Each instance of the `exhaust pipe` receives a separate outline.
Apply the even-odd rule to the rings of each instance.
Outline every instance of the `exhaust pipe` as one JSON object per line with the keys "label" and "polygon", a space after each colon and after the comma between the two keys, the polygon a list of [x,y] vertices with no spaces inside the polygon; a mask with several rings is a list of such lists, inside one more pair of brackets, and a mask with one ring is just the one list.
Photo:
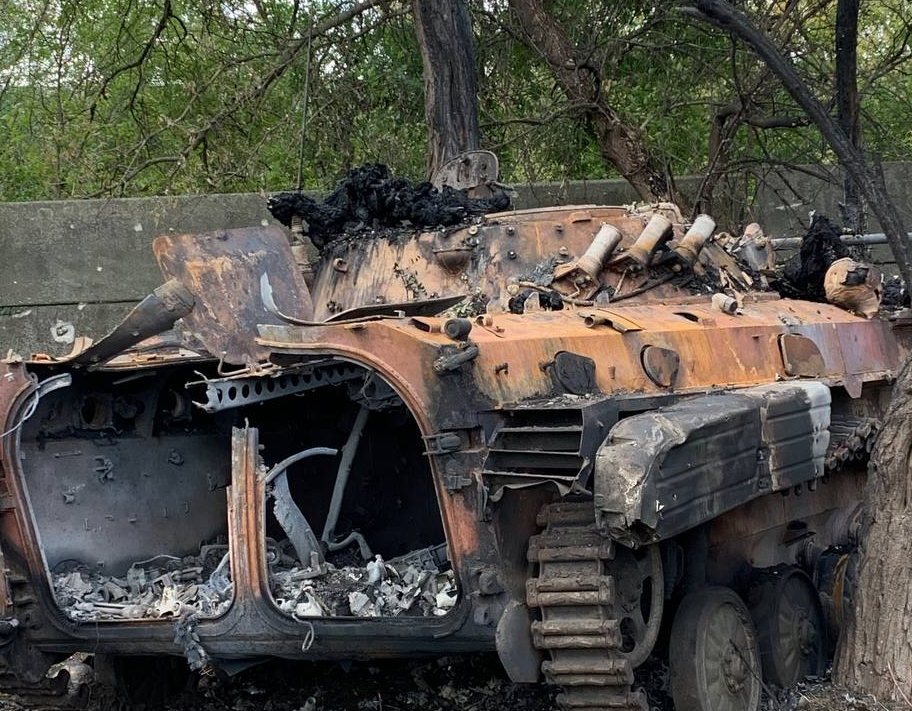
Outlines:
{"label": "exhaust pipe", "polygon": [[595,277],[602,271],[608,259],[621,241],[621,234],[614,226],[603,223],[587,250],[577,262],[578,267],[590,276]]}
{"label": "exhaust pipe", "polygon": [[643,266],[648,265],[655,251],[669,240],[673,233],[673,226],[671,221],[663,215],[655,213],[650,219],[634,243],[627,251],[625,256],[628,256]]}
{"label": "exhaust pipe", "polygon": [[704,214],[699,214],[681,241],[674,249],[678,256],[689,265],[693,265],[696,261],[707,240],[711,237],[717,225],[711,216]]}
{"label": "exhaust pipe", "polygon": [[580,258],[559,266],[555,270],[552,282],[558,290],[573,294],[585,299],[595,294],[601,285],[600,274],[609,258],[622,239],[620,232],[611,225],[603,223],[585,252]]}

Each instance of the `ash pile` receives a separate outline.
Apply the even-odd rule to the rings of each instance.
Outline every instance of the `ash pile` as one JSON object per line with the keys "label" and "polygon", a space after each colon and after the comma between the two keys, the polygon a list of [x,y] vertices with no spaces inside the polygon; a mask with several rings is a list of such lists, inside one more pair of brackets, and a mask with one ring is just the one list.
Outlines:
{"label": "ash pile", "polygon": [[315,561],[311,566],[304,566],[295,558],[274,549],[269,552],[271,590],[277,605],[284,612],[296,618],[353,616],[357,617],[440,616],[447,614],[457,601],[457,585],[443,544],[386,561],[379,554],[363,564],[336,559],[336,563]]}
{"label": "ash pile", "polygon": [[226,611],[231,604],[233,593],[227,545],[208,545],[202,547],[199,555],[182,557],[163,555],[133,563],[121,577],[102,574],[84,565],[71,565],[53,573],[53,587],[56,601],[68,618],[76,622],[114,621],[137,619],[179,618],[190,615],[205,618],[217,617]]}

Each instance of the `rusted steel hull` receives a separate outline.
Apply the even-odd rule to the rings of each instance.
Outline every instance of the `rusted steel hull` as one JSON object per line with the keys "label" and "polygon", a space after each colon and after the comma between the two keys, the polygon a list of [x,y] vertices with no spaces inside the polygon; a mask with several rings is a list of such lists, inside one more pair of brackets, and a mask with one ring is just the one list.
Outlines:
{"label": "rusted steel hull", "polygon": [[[474,391],[494,408],[526,399],[561,394],[548,368],[557,352],[572,352],[595,362],[595,382],[600,393],[615,395],[685,394],[715,388],[746,387],[790,378],[780,342],[784,335],[801,336],[812,341],[820,355],[815,373],[805,369],[802,374],[845,387],[889,379],[898,367],[900,353],[887,322],[858,318],[834,306],[788,300],[764,299],[746,305],[742,315],[730,316],[711,309],[707,301],[680,304],[628,306],[599,310],[607,316],[624,320],[627,330],[622,333],[607,325],[588,328],[578,312],[566,311],[522,315],[500,314],[473,325],[470,337],[478,346],[478,356],[451,376],[435,373],[432,362],[455,343],[441,332],[443,320],[429,318],[323,327],[261,326],[259,343],[277,353],[309,354],[327,352],[369,363],[400,384],[413,399],[413,406],[424,410],[431,419],[435,408],[469,409],[452,396],[470,396],[462,387],[470,380]],[[648,346],[657,346],[677,352],[681,366],[673,384],[665,388],[653,381],[641,364],[641,351]]]}
{"label": "rusted steel hull", "polygon": [[[602,223],[612,224],[622,235],[618,251],[630,249],[652,213],[661,214],[673,222],[676,236],[682,235],[682,218],[674,205],[666,204],[640,212],[627,207],[611,207],[588,205],[488,214],[479,225],[371,239],[342,239],[327,248],[313,287],[314,313],[319,320],[341,313],[354,306],[389,303],[457,295],[483,294],[486,300],[505,308],[521,282],[534,281],[553,266],[585,252]],[[644,278],[630,271],[621,282],[624,269],[605,276],[607,284],[625,291],[634,289]],[[676,296],[679,291],[668,284],[655,289],[649,297]],[[717,256],[727,261],[725,254],[718,249]]]}
{"label": "rusted steel hull", "polygon": [[[701,304],[674,307],[700,320],[678,315],[667,307],[644,306],[613,310],[640,329],[620,333],[608,327],[588,328],[575,313],[496,317],[487,327],[474,326],[470,337],[479,345],[479,356],[456,370],[442,375],[434,370],[434,362],[452,341],[436,331],[436,320],[398,321],[306,328],[262,326],[260,344],[282,359],[332,356],[367,365],[391,383],[409,406],[426,437],[453,431],[462,437],[459,450],[429,456],[452,560],[466,592],[457,612],[439,620],[314,620],[314,646],[303,652],[301,625],[276,611],[264,577],[263,521],[264,491],[257,477],[255,430],[238,430],[232,441],[232,484],[228,491],[228,514],[235,596],[232,608],[220,619],[201,622],[196,630],[210,654],[226,658],[259,655],[314,657],[382,656],[492,647],[494,629],[472,619],[479,606],[477,571],[487,566],[520,574],[521,557],[505,565],[511,531],[501,524],[495,507],[482,496],[483,437],[472,434],[480,429],[482,416],[528,398],[562,397],[558,379],[548,372],[558,351],[571,352],[594,360],[596,385],[622,409],[649,407],[648,403],[717,388],[742,387],[787,378],[777,338],[786,333],[806,335],[818,343],[825,367],[818,377],[839,386],[848,377],[864,382],[883,381],[896,369],[898,352],[883,322],[858,319],[832,307],[771,300],[750,305],[739,318],[714,313]],[[17,437],[7,436],[2,449],[6,491],[2,522],[4,552],[11,575],[3,580],[13,588],[11,611],[22,614],[23,604],[15,590],[26,592],[35,626],[28,634],[34,648],[61,651],[82,649],[89,640],[97,649],[121,653],[175,653],[170,624],[134,622],[75,626],[58,612],[50,591],[40,544],[19,479]],[[645,345],[660,345],[681,354],[681,373],[673,388],[661,388],[648,377],[637,355]],[[7,424],[27,406],[32,384],[23,365],[7,364],[2,384]],[[542,497],[531,496],[510,517],[532,521]],[[778,316],[784,311],[803,323],[785,327]]]}
{"label": "rusted steel hull", "polygon": [[[212,656],[225,659],[270,656],[290,658],[376,658],[439,653],[442,644],[454,651],[493,647],[488,630],[467,623],[467,605],[445,618],[376,620],[313,620],[313,644],[302,650],[305,631],[299,623],[278,612],[271,597],[265,575],[265,556],[263,532],[264,483],[260,481],[256,430],[235,430],[231,443],[232,483],[228,490],[228,514],[234,599],[230,610],[218,619],[202,621],[196,628],[200,641]],[[13,464],[19,451],[13,439],[3,450],[4,472],[14,473],[3,479],[10,487],[0,521],[4,545],[8,549],[7,574],[1,581],[12,588],[12,594],[3,596],[8,614],[15,614],[25,621],[30,646],[36,650],[63,652],[85,650],[89,644],[95,651],[125,654],[180,654],[170,621],[73,624],[64,617],[52,596],[40,539],[29,515],[29,505]],[[21,405],[29,384],[20,365],[7,370],[14,375],[5,391],[13,394],[7,402]]]}
{"label": "rusted steel hull", "polygon": [[[653,578],[666,569],[662,587],[677,592],[694,582],[732,585],[742,567],[805,563],[829,546],[847,543],[863,480],[864,455],[903,353],[887,321],[860,318],[834,306],[749,293],[735,314],[714,307],[710,295],[691,295],[626,266],[603,277],[617,295],[626,283],[653,285],[635,298],[586,303],[564,293],[560,310],[434,317],[429,302],[486,286],[491,305],[508,303],[518,279],[557,249],[579,257],[603,219],[616,227],[626,255],[646,218],[621,208],[582,208],[489,217],[484,224],[444,234],[338,245],[318,276],[312,306],[281,235],[251,231],[160,240],[155,247],[165,273],[185,287],[195,306],[182,320],[190,338],[157,337],[110,359],[0,364],[0,570],[0,618],[15,619],[7,663],[34,676],[53,655],[86,650],[115,654],[190,654],[175,638],[174,618],[91,619],[60,590],[75,550],[89,576],[126,577],[127,562],[169,553],[180,559],[202,544],[227,547],[231,592],[218,612],[194,621],[199,644],[212,661],[266,657],[347,659],[497,649],[514,680],[536,681],[546,645],[577,643],[577,635],[545,615],[532,626],[529,608],[551,599],[596,600],[592,618],[582,615],[571,624],[588,630],[605,619],[610,577],[637,574],[634,562],[620,573],[605,551],[647,549]],[[347,532],[374,542],[387,558],[443,547],[459,594],[455,603],[424,587],[425,615],[358,617],[352,596],[347,614],[306,614],[282,601],[276,570],[283,556],[293,561],[284,572],[306,581],[325,561],[294,559],[287,526],[274,512],[276,495],[264,472],[314,446],[342,455],[298,468],[284,497],[298,499],[295,526],[326,527],[333,500],[349,498]],[[592,589],[564,590],[546,564],[568,554],[599,575]],[[540,538],[543,526],[564,536],[585,508],[585,544],[569,546]],[[366,449],[345,459],[348,431],[367,409]],[[738,467],[727,466],[727,438],[738,438]],[[639,458],[617,454],[640,431]],[[613,668],[622,682],[632,662],[612,657]],[[660,620],[643,635],[651,650]],[[792,417],[803,441],[791,446]],[[356,484],[335,484],[353,468]],[[342,543],[324,530],[326,549]],[[608,644],[618,630],[597,628]],[[383,579],[391,589],[405,578]],[[311,322],[334,314],[339,322]]]}

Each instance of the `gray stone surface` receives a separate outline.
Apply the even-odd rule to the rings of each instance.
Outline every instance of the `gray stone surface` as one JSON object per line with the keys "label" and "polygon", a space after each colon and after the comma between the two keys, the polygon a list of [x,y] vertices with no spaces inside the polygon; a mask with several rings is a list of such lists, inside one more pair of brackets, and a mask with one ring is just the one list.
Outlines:
{"label": "gray stone surface", "polygon": [[265,198],[257,194],[218,195],[21,203],[0,203],[0,306],[19,306],[136,300],[142,298],[160,283],[160,276],[151,251],[151,242],[159,234],[197,232],[262,223],[275,224],[265,208]]}
{"label": "gray stone surface", "polygon": [[38,353],[60,356],[68,354],[72,349],[72,341],[66,335],[86,336],[97,340],[111,330],[131,310],[137,300],[123,302],[53,305],[37,305],[17,307],[0,307],[0,358],[5,357],[10,350],[22,356]]}
{"label": "gray stone surface", "polygon": [[[275,224],[265,207],[265,196],[259,193],[23,203],[0,203],[0,357],[10,349],[24,355],[39,352],[61,355],[69,352],[71,344],[51,338],[58,321],[72,325],[74,333],[96,339],[108,332],[132,306],[162,282],[151,248],[152,240],[160,234],[200,232],[261,224]],[[730,198],[720,221],[758,220],[770,236],[801,236],[810,208],[838,217],[840,186],[793,169],[762,184],[750,204]],[[629,204],[637,197],[623,179],[517,184],[517,209],[565,204]],[[885,165],[887,183],[912,228],[912,197],[904,188],[912,176],[912,164]],[[677,178],[678,188],[685,194],[695,194],[701,179],[698,175]],[[889,262],[888,250],[879,249],[876,256]]]}
{"label": "gray stone surface", "polygon": [[97,339],[112,329],[135,304],[163,282],[152,252],[152,242],[157,235],[191,233],[262,224],[276,224],[265,208],[265,196],[258,194],[212,195],[21,203],[0,203],[0,358],[11,349],[18,354],[45,353],[57,356],[69,353],[72,344],[52,339],[51,329],[59,323],[72,324],[76,335]]}
{"label": "gray stone surface", "polygon": [[[758,189],[753,210],[756,220],[760,222],[767,233],[779,237],[798,237],[803,235],[810,211],[814,210],[829,216],[837,222],[842,221],[839,206],[842,196],[843,171],[839,167],[826,169],[835,183],[822,180],[816,176],[796,170],[786,170],[778,174],[771,174]],[[912,178],[912,163],[890,163],[884,165],[884,174],[887,187],[910,231],[912,231],[912,195],[908,188]],[[875,218],[869,216],[867,228],[868,232],[880,232],[880,227]],[[815,173],[823,172],[821,167],[808,168]]]}

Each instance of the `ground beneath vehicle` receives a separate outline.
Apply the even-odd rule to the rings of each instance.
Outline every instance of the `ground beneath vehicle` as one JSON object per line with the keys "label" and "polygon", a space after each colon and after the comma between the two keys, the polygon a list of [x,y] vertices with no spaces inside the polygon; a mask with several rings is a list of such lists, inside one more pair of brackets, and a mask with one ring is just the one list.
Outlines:
{"label": "ground beneath vehicle", "polygon": [[134,310],[111,336],[60,361],[7,359],[0,367],[3,575],[1,594],[5,656],[10,672],[37,680],[60,655],[86,650],[109,656],[181,654],[192,664],[236,669],[265,658],[332,659],[400,657],[495,649],[513,681],[558,683],[566,708],[644,709],[643,693],[633,690],[633,670],[655,652],[671,656],[673,695],[679,709],[757,709],[761,679],[785,685],[822,668],[842,599],[823,605],[816,590],[842,587],[859,510],[865,458],[899,360],[899,347],[888,322],[857,316],[830,304],[779,299],[713,239],[714,223],[705,215],[688,225],[672,205],[636,209],[586,206],[492,214],[439,230],[365,229],[325,245],[312,287],[306,287],[283,232],[266,228],[159,238],[154,248],[167,282]]}

